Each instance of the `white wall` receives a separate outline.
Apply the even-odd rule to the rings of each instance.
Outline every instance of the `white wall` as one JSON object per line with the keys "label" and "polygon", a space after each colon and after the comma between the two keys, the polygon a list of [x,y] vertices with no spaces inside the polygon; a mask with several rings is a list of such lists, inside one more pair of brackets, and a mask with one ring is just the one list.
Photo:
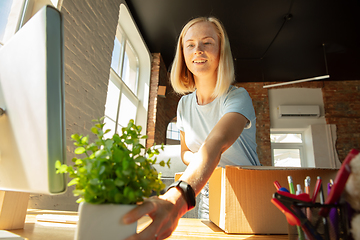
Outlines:
{"label": "white wall", "polygon": [[[284,89],[270,89],[269,92],[270,124],[271,123],[270,127],[273,129],[282,128],[306,128],[310,125],[317,124],[326,124],[324,114],[324,106],[322,92],[320,88],[316,89],[300,88],[288,88]],[[278,118],[278,111],[277,109],[279,105],[320,105],[320,112],[321,116],[319,118],[307,117]]]}
{"label": "white wall", "polygon": [[[304,148],[306,152],[305,161],[306,167],[327,167],[338,168],[341,164],[339,161],[335,148],[336,134],[336,126],[326,124],[322,91],[320,88],[316,89],[300,88],[286,88],[282,89],[269,89],[270,126],[272,131],[286,131],[290,130],[302,132],[304,139]],[[277,109],[279,105],[320,105],[320,118],[308,117],[279,118]]]}
{"label": "white wall", "polygon": [[316,167],[323,167],[340,168],[341,164],[338,157],[335,147],[336,137],[336,125],[332,124],[326,124],[328,125],[321,124],[316,125],[311,125],[309,128],[311,131],[312,140],[313,144],[313,149],[314,149],[313,153]]}

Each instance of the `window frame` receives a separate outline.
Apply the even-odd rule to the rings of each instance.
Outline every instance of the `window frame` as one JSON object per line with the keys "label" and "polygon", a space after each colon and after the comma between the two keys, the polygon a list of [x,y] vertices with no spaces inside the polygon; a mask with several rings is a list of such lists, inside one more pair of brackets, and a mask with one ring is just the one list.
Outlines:
{"label": "window frame", "polygon": [[[111,70],[113,70],[113,73],[117,75],[118,77],[128,88],[130,90],[133,92],[134,96],[137,96],[139,81],[139,70],[140,72],[139,65],[139,55],[136,50],[133,46],[131,42],[126,33],[121,25],[120,21],[117,26],[117,30],[114,41],[115,41],[118,36],[118,34],[121,34],[121,38],[120,47],[121,45],[119,56],[118,58],[119,62],[117,66],[115,67],[118,69],[114,69],[111,63]],[[125,82],[123,78],[124,70],[124,62],[126,50],[128,46],[134,54],[135,55],[136,63],[136,76],[134,89],[130,89],[132,88]]]}
{"label": "window frame", "polygon": [[274,150],[277,149],[297,149],[299,150],[300,158],[300,167],[307,167],[306,154],[305,142],[304,135],[304,131],[300,130],[271,130],[270,132],[270,137],[273,133],[274,134],[300,134],[301,136],[302,143],[277,143],[271,142],[271,136],[270,138],[271,150],[272,167],[273,166],[275,166],[274,157]]}
{"label": "window frame", "polygon": [[[114,43],[115,47],[115,41],[118,40],[118,34],[121,34],[121,38],[120,47],[119,56],[117,56],[118,64],[115,70],[112,65],[112,61],[111,61],[109,82],[110,81],[118,88],[119,92],[116,115],[115,123],[115,128],[113,133],[119,133],[118,128],[126,127],[123,124],[119,122],[119,116],[121,113],[121,106],[123,94],[128,97],[128,99],[132,102],[136,109],[135,114],[132,119],[136,122],[137,114],[140,100],[136,94],[138,87],[139,83],[139,70],[138,55],[131,43],[122,27],[120,21],[117,26],[117,32],[115,36]],[[124,63],[126,48],[128,45],[135,54],[136,62],[136,71],[135,88],[134,90],[130,88],[123,78],[124,68]],[[113,122],[113,119],[106,115],[106,110],[105,112],[105,117],[109,119],[109,120]],[[112,53],[114,55],[114,49]],[[112,58],[113,61],[113,55]]]}
{"label": "window frame", "polygon": [[[151,55],[136,25],[126,4],[121,2],[116,34],[114,36],[114,43],[113,54],[115,49],[115,43],[116,39],[121,33],[121,43],[119,57],[112,56],[110,66],[108,92],[109,93],[110,82],[116,86],[115,93],[119,95],[108,95],[107,96],[104,113],[105,117],[104,122],[111,121],[111,130],[108,135],[121,132],[120,128],[130,119],[134,120],[136,124],[142,126],[141,134],[146,135],[147,130],[148,104],[150,94],[151,62]],[[136,76],[134,89],[127,85],[124,78],[122,79],[124,63],[124,59],[126,46],[130,47],[136,58],[136,69]],[[130,111],[126,110],[126,114],[121,115],[123,99],[124,95],[128,101],[131,102]],[[118,61],[118,72],[113,67],[112,61]],[[107,113],[112,114],[115,119],[115,108],[116,110],[116,117],[115,122]],[[122,116],[126,116],[122,125],[120,121]],[[108,101],[116,102],[116,104],[108,104]],[[130,104],[125,104],[124,107],[127,109]],[[133,115],[128,117],[129,112]],[[143,140],[142,144],[145,144],[145,140]],[[108,106],[110,110],[106,110]],[[111,96],[111,99],[107,97]]]}
{"label": "window frame", "polygon": [[[180,141],[180,131],[176,126],[176,122],[173,121],[171,122],[167,125],[166,135],[166,139]],[[177,138],[172,138],[173,134],[175,134],[179,137]],[[171,137],[168,137],[170,133]],[[169,128],[170,126],[170,130]]]}

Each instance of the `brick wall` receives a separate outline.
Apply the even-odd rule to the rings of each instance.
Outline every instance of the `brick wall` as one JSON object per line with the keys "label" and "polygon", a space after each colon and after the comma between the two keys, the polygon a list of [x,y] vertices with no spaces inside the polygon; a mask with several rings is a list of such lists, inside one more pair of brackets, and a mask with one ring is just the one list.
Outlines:
{"label": "brick wall", "polygon": [[[176,115],[177,104],[180,98],[180,95],[176,94],[173,90],[170,84],[169,79],[168,72],[162,58],[160,53],[152,53],[152,71],[150,83],[150,94],[148,117],[148,125],[147,132],[148,138],[146,144],[148,148],[154,144],[166,144],[166,134],[167,126],[170,122]],[[158,86],[166,86],[166,91],[165,98],[157,95],[158,90]]]}
{"label": "brick wall", "polygon": [[360,81],[324,81],[323,94],[325,109],[325,116],[327,124],[336,124],[337,128],[337,138],[336,147],[340,161],[343,161],[348,153],[353,148],[360,149]]}
{"label": "brick wall", "polygon": [[158,95],[157,95],[159,83],[160,67],[160,54],[152,54],[151,71],[151,75],[149,93],[148,116],[147,127],[147,131],[146,136],[147,134],[148,138],[146,142],[146,147],[148,148],[154,145],[155,139],[155,129],[157,117],[156,118],[157,109],[157,105]]}
{"label": "brick wall", "polygon": [[[67,139],[73,133],[77,132],[87,134],[92,126],[91,120],[97,118],[102,117],[104,114],[108,82],[109,78],[111,57],[119,12],[120,1],[64,1],[61,10],[63,14],[64,24],[65,46],[65,78],[66,120],[67,125],[66,127]],[[68,142],[68,146],[73,145]]]}

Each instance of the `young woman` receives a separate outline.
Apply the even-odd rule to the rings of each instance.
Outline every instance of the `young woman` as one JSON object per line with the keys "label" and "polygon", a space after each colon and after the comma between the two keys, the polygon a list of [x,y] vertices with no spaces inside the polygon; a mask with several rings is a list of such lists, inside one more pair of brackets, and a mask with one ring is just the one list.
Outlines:
{"label": "young woman", "polygon": [[234,68],[229,41],[223,25],[215,18],[196,18],[187,23],[184,27],[178,40],[177,50],[171,72],[171,82],[175,91],[182,94],[191,93],[181,98],[178,105],[177,124],[181,134],[181,156],[184,163],[188,166],[177,184],[161,196],[149,198],[143,203],[124,217],[124,223],[134,222],[147,213],[154,221],[140,233],[128,239],[163,239],[171,235],[178,223],[179,218],[185,214],[193,206],[192,190],[197,196],[204,187],[200,208],[200,217],[206,218],[208,214],[206,183],[217,166],[224,167],[228,165],[260,165],[256,152],[255,130],[255,113],[252,105],[252,101],[245,89],[231,86],[234,79]]}

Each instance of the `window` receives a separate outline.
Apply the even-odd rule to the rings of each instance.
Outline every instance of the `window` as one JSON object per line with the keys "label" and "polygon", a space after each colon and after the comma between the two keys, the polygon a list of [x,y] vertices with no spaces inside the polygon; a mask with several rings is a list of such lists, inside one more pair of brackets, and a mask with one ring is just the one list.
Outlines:
{"label": "window", "polygon": [[119,21],[114,41],[114,46],[112,55],[111,66],[105,110],[105,117],[106,129],[112,130],[107,134],[121,133],[121,128],[126,126],[130,119],[134,119],[135,123],[142,126],[144,132],[146,130],[147,116],[149,89],[150,74],[151,68],[150,55],[127,9],[124,4],[121,4],[120,9]]}
{"label": "window", "polygon": [[114,48],[112,56],[112,61],[111,66],[112,68],[122,81],[122,82],[126,84],[129,89],[136,95],[137,86],[138,70],[138,59],[137,55],[130,42],[127,38],[125,34],[120,25],[119,24],[114,42]]}
{"label": "window", "polygon": [[46,5],[51,4],[57,8],[59,0],[43,1],[45,0],[1,0],[0,3],[0,47],[6,43],[25,23],[43,7]]}
{"label": "window", "polygon": [[300,167],[304,165],[304,157],[305,157],[303,149],[303,144],[302,133],[292,133],[285,132],[281,133],[272,133],[270,134],[272,154],[273,166],[284,167]]}
{"label": "window", "polygon": [[180,140],[180,132],[176,126],[176,122],[171,122],[168,124],[167,131],[167,139],[178,140]]}
{"label": "window", "polygon": [[126,126],[130,119],[136,119],[137,108],[139,103],[139,100],[136,94],[138,75],[138,60],[137,56],[125,34],[119,24],[114,43],[114,47],[112,57],[110,78],[108,88],[108,93],[105,112],[107,128],[112,130],[111,134],[113,134],[123,127]]}
{"label": "window", "polygon": [[8,22],[8,18],[10,13],[11,7],[13,1],[11,0],[2,0],[0,3],[0,42],[2,46],[3,44],[3,40],[5,33],[6,26]]}

